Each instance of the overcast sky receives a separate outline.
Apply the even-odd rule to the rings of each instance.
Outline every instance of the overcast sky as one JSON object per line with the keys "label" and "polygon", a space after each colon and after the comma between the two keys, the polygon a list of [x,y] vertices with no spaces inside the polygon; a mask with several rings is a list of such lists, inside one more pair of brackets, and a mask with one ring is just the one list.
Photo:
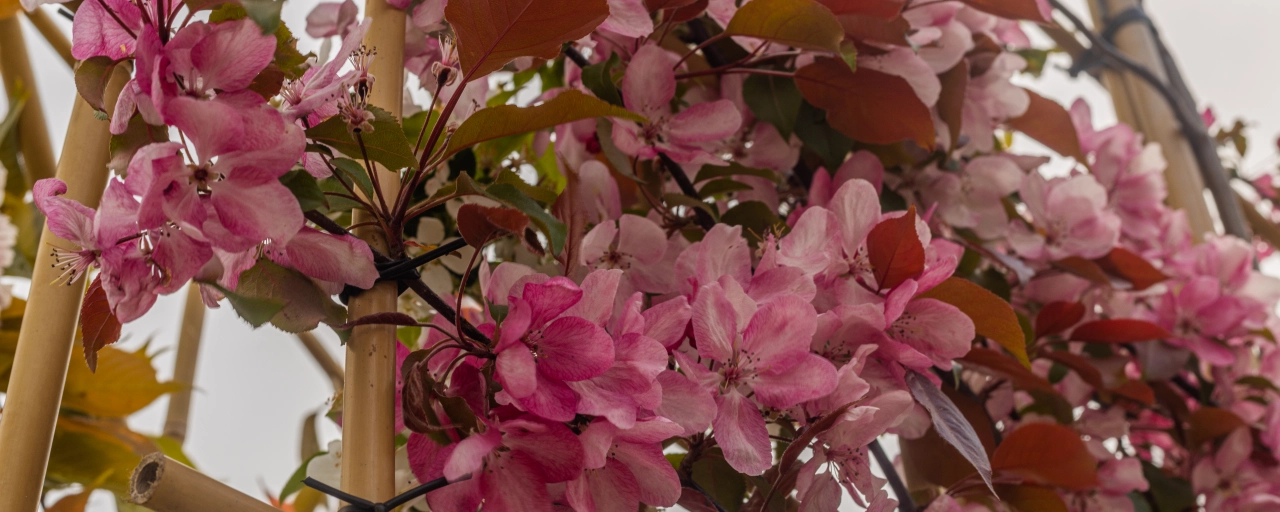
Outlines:
{"label": "overcast sky", "polygon": [[[247,493],[261,497],[264,488],[276,493],[298,465],[298,443],[302,419],[311,412],[327,410],[332,391],[328,380],[293,337],[268,327],[253,331],[228,308],[208,312],[196,381],[196,390],[186,450],[202,471]],[[1271,58],[1280,50],[1280,32],[1273,27],[1280,14],[1280,2],[1265,0],[1160,0],[1149,3],[1151,14],[1163,32],[1201,105],[1211,105],[1222,122],[1243,118],[1251,127],[1251,151],[1246,158],[1252,168],[1275,164],[1275,137],[1280,128],[1280,96],[1276,92],[1280,71]],[[55,150],[60,150],[75,91],[71,72],[28,24],[24,25]],[[152,338],[152,349],[167,349],[175,344],[184,293],[162,298],[145,317],[126,326],[122,346],[131,349]],[[1062,72],[1050,69],[1042,79],[1026,81],[1024,85],[1065,104],[1084,96],[1092,105],[1097,123],[1112,123],[1115,119],[1104,90],[1090,79],[1070,80]],[[163,398],[128,421],[135,430],[156,435],[162,427],[167,400]],[[289,0],[284,7],[284,22],[305,39],[303,20],[317,0]],[[172,374],[173,353],[169,351],[154,359],[163,378]],[[319,332],[332,354],[340,360],[343,354],[334,336]],[[337,429],[323,421],[321,445],[339,436]],[[97,496],[89,510],[113,510],[108,496]],[[1088,18],[1083,0],[1066,1],[1084,18]],[[1033,144],[1020,146],[1023,151],[1046,154]],[[304,53],[319,46],[306,39],[301,44]],[[55,17],[69,34],[71,22]],[[1066,61],[1055,59],[1050,66],[1061,66]]]}

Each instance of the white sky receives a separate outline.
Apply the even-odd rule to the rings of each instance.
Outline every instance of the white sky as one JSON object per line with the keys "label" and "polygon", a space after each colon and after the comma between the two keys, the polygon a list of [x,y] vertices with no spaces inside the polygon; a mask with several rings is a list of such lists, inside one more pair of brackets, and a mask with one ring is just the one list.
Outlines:
{"label": "white sky", "polygon": [[[331,393],[329,381],[293,337],[268,327],[253,331],[227,307],[207,313],[186,450],[202,471],[244,492],[261,497],[264,488],[276,493],[299,463],[298,446],[302,419],[309,413],[326,409]],[[1274,91],[1280,80],[1280,69],[1269,60],[1280,50],[1280,32],[1274,29],[1274,20],[1280,19],[1280,2],[1265,0],[1165,0],[1150,2],[1149,6],[1201,105],[1212,105],[1221,123],[1243,118],[1251,127],[1250,169],[1275,163],[1275,136],[1280,130],[1280,95]],[[40,93],[56,152],[60,150],[75,91],[71,72],[30,26],[24,24]],[[134,348],[151,337],[153,349],[171,348],[176,341],[184,294],[163,297],[145,317],[125,327],[124,348]],[[1066,105],[1081,95],[1091,103],[1097,123],[1115,122],[1105,90],[1088,78],[1072,81],[1059,71],[1049,70],[1043,79],[1025,82],[1027,86]],[[301,37],[304,53],[319,46],[305,37],[303,20],[317,0],[290,0],[284,8],[284,21]],[[130,426],[142,433],[160,433],[168,400],[162,399],[129,419]],[[154,359],[163,378],[172,374],[173,352],[169,351]],[[331,334],[318,332],[334,356],[341,360],[343,351]],[[96,496],[89,510],[113,510],[109,496]],[[337,429],[323,421],[321,445],[339,436]],[[1066,1],[1083,17],[1088,18],[1083,0]],[[1025,144],[1023,151],[1045,154],[1033,144]],[[59,24],[69,33],[71,22],[56,16]],[[1050,66],[1064,66],[1064,60],[1054,60]]]}

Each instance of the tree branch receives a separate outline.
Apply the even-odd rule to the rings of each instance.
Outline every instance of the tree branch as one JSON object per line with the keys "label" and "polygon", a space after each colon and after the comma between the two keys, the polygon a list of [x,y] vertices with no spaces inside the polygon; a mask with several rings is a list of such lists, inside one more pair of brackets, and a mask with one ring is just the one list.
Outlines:
{"label": "tree branch", "polygon": [[444,316],[451,323],[460,323],[462,334],[486,345],[493,344],[490,339],[464,318],[459,318],[457,312],[442,298],[436,294],[423,282],[419,279],[405,281],[411,289],[439,314]]}
{"label": "tree branch", "polygon": [[878,439],[874,439],[868,446],[880,467],[885,474],[889,484],[893,490],[898,499],[900,512],[914,512],[916,508],[910,495],[904,483],[892,462],[887,456],[880,444]]}
{"label": "tree branch", "polygon": [[[664,153],[659,153],[660,160],[676,182],[684,194],[698,201],[702,200],[694,186],[685,173],[681,166]],[[697,224],[705,230],[709,231],[714,227],[715,221],[709,213],[700,208],[693,208]]]}

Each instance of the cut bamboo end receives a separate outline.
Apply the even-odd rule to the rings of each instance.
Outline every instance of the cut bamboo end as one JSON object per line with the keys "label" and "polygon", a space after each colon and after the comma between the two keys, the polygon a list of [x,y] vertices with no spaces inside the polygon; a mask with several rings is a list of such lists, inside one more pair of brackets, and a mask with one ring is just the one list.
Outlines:
{"label": "cut bamboo end", "polygon": [[153,453],[144,457],[131,475],[128,502],[159,512],[280,512],[276,508],[253,498],[159,453]]}
{"label": "cut bamboo end", "polygon": [[20,148],[30,184],[40,179],[53,177],[56,166],[48,129],[30,62],[26,43],[23,36],[21,22],[18,16],[0,19],[0,75],[2,75],[6,91],[11,94],[19,88],[25,92],[27,99],[18,123]]}
{"label": "cut bamboo end", "polygon": [[[53,247],[72,247],[70,243],[56,237],[45,227],[42,234],[33,272],[26,314],[19,333],[0,429],[0,452],[4,458],[4,469],[0,471],[0,512],[34,512],[38,505],[77,325],[85,280],[80,278],[72,286],[53,284],[60,273],[49,250]],[[57,176],[70,185],[66,197],[90,207],[97,207],[108,178],[108,123],[95,118],[93,108],[77,96],[74,104]],[[124,66],[118,66],[108,84],[107,105],[113,105],[129,75]]]}
{"label": "cut bamboo end", "polygon": [[345,380],[343,367],[337,363],[316,336],[310,332],[303,332],[296,335],[304,347],[329,378],[333,386],[335,392],[343,390]]}
{"label": "cut bamboo end", "polygon": [[62,58],[67,65],[74,69],[77,60],[72,56],[72,45],[65,34],[42,7],[26,13],[29,20],[46,41]]}
{"label": "cut bamboo end", "polygon": [[187,287],[186,299],[179,336],[174,371],[173,381],[184,388],[171,394],[163,432],[165,436],[172,438],[180,442],[184,442],[188,427],[191,403],[206,309],[201,294],[199,285],[192,283]]}

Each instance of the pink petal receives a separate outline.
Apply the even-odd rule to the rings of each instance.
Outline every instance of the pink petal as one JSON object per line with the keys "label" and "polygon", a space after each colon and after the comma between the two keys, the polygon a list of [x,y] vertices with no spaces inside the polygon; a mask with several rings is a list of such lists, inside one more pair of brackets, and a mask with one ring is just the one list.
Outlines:
{"label": "pink petal", "polygon": [[654,507],[671,507],[676,503],[681,493],[679,479],[674,469],[663,454],[660,445],[656,443],[650,444],[620,443],[614,449],[614,455],[619,462],[623,463],[635,478],[638,484],[640,501]]}
{"label": "pink petal", "polygon": [[591,470],[584,473],[589,491],[590,502],[589,507],[579,510],[591,510],[595,512],[633,512],[639,509],[640,501],[640,490],[636,478],[626,466],[617,460],[609,459],[605,468],[597,470]]}
{"label": "pink petal", "polygon": [[800,498],[799,512],[831,512],[839,509],[841,503],[842,495],[840,486],[833,475],[829,471],[817,476],[812,484]]}
{"label": "pink petal", "polygon": [[618,252],[629,255],[643,265],[651,265],[661,260],[666,250],[667,240],[663,229],[649,219],[634,215],[628,214],[620,217],[619,222],[620,226],[619,231]]}
{"label": "pink petal", "polygon": [[312,278],[347,284],[367,290],[373,286],[379,274],[374,264],[372,252],[367,243],[351,235],[338,236],[327,234],[311,228],[305,227],[290,239],[285,249],[292,266]]}
{"label": "pink petal", "polygon": [[482,468],[485,458],[496,448],[502,444],[502,437],[498,430],[492,428],[484,433],[472,435],[458,442],[443,467],[443,475],[451,482],[469,474],[475,476],[478,470]]}
{"label": "pink petal", "polygon": [[[676,85],[672,67],[676,59],[674,55],[658,46],[651,44],[642,47],[634,54],[623,77],[621,85],[624,102],[627,109],[650,118],[655,122],[654,116],[667,112],[669,108],[667,104],[675,95]],[[618,126],[614,125],[616,135]]]}
{"label": "pink petal", "polygon": [[672,143],[683,144],[714,141],[721,140],[737,132],[742,125],[742,115],[730,100],[719,100],[713,102],[696,104],[682,111],[667,123],[667,130]]}
{"label": "pink petal", "polygon": [[641,313],[644,319],[644,334],[660,343],[667,348],[673,348],[684,338],[692,315],[692,310],[685,296],[679,296],[673,299],[655,305]]}
{"label": "pink petal", "polygon": [[796,356],[808,352],[816,326],[817,314],[812,305],[797,296],[780,296],[759,309],[753,317],[743,334],[742,351],[751,354],[752,366],[763,370]]}
{"label": "pink petal", "polygon": [[938,364],[943,365],[956,358],[962,357],[968,352],[975,334],[973,321],[956,307],[934,299],[915,299],[908,304],[902,316],[897,319],[889,329],[890,334],[896,339],[903,342],[927,355]]}
{"label": "pink petal", "polygon": [[811,276],[825,269],[834,259],[839,257],[837,252],[840,248],[838,242],[830,235],[839,232],[840,226],[836,216],[830,211],[820,207],[807,208],[790,231],[782,238],[779,244],[778,263],[800,269]]}
{"label": "pink petal", "polygon": [[508,304],[508,296],[513,295],[518,297],[523,295],[523,290],[511,290],[512,286],[523,277],[536,273],[532,268],[518,263],[505,262],[498,265],[494,270],[486,283],[482,283],[484,291],[485,299],[495,305],[503,306]]}
{"label": "pink petal", "polygon": [[738,337],[737,314],[720,285],[715,283],[701,287],[692,309],[692,326],[698,352],[701,357],[722,362],[730,361],[736,351]]}
{"label": "pink petal", "polygon": [[836,369],[829,361],[817,355],[809,353],[788,368],[780,371],[770,370],[757,375],[752,383],[752,388],[755,393],[755,399],[763,405],[780,409],[788,408],[800,403],[825,396],[834,390],[837,382]]}
{"label": "pink petal", "polygon": [[136,41],[104,7],[104,5],[116,14],[133,33],[137,34],[142,30],[141,11],[129,0],[94,0],[83,4],[81,9],[76,12],[76,19],[72,27],[72,55],[78,60],[84,60],[96,56],[106,56],[114,60],[120,60],[133,55]]}
{"label": "pink petal", "polygon": [[598,418],[583,429],[578,438],[582,445],[584,452],[583,467],[588,470],[602,468],[606,464],[606,460],[613,445],[618,428],[608,422]]}
{"label": "pink petal", "polygon": [[586,320],[575,317],[563,317],[551,323],[543,331],[541,340],[537,342],[539,372],[551,378],[567,381],[584,380],[604,373],[614,362],[614,343],[604,329]]}
{"label": "pink petal", "polygon": [[833,197],[830,208],[841,223],[841,242],[847,256],[855,254],[874,225],[879,222],[880,208],[878,192],[868,182],[861,180],[852,180],[839,187]]}
{"label": "pink petal", "polygon": [[531,457],[521,452],[515,451],[501,457],[500,469],[488,474],[480,482],[481,493],[485,499],[483,509],[487,512],[552,512],[551,500],[537,462]]}
{"label": "pink petal", "polygon": [[555,379],[551,379],[539,374],[536,390],[528,397],[514,399],[521,408],[549,420],[558,421],[569,421],[573,419],[577,410],[578,396],[562,381]]}
{"label": "pink petal", "polygon": [[593,228],[582,238],[580,252],[580,263],[589,266],[594,264],[609,252],[612,244],[618,233],[618,226],[611,220],[606,220]]}
{"label": "pink petal", "polygon": [[235,91],[247,88],[261,70],[271,62],[276,48],[276,37],[272,34],[263,34],[258,24],[248,18],[215,25],[208,35],[191,49],[191,61],[205,80],[204,87],[224,91]]}
{"label": "pink petal", "polygon": [[852,154],[840,167],[835,174],[832,184],[837,189],[849,181],[856,179],[864,180],[870,183],[874,190],[881,190],[885,169],[879,158],[874,154],[865,150],[860,150]]}
{"label": "pink petal", "polygon": [[663,396],[661,405],[655,411],[658,415],[673,421],[683,429],[682,435],[686,436],[705,431],[715,417],[716,404],[712,393],[679,373],[670,370],[660,373],[656,380],[662,387]]}
{"label": "pink petal", "polygon": [[256,240],[270,239],[280,243],[286,243],[304,226],[304,216],[297,201],[289,189],[276,180],[256,184],[252,178],[246,180],[234,175],[224,180],[209,184],[212,205],[217,212],[222,225],[233,234]]}
{"label": "pink petal", "polygon": [[528,302],[532,310],[531,325],[540,326],[559,316],[579,301],[583,297],[583,292],[577,285],[567,278],[563,277],[555,277],[543,283],[525,285],[523,292],[523,299]]}
{"label": "pink petal", "polygon": [[503,389],[516,398],[524,398],[530,396],[536,389],[537,385],[536,364],[532,355],[527,347],[519,344],[499,352],[496,358],[496,377],[503,383]]}
{"label": "pink petal", "polygon": [[533,419],[527,416],[519,420],[505,422],[502,427],[503,435],[503,444],[513,450],[527,454],[539,468],[539,480],[551,483],[568,481],[576,478],[583,468],[582,464],[584,455],[582,444],[571,430],[562,424]]}
{"label": "pink petal", "polygon": [[572,316],[582,318],[602,326],[611,318],[619,282],[623,274],[622,270],[612,269],[610,270],[596,270],[587,275],[582,282],[583,297],[566,312],[564,316]]}
{"label": "pink petal", "polygon": [[718,398],[718,412],[713,424],[713,431],[718,444],[722,448],[725,459],[733,468],[749,476],[759,475],[773,466],[771,445],[764,419],[755,405],[735,389],[732,389]]}
{"label": "pink petal", "polygon": [[442,446],[433,441],[427,436],[413,432],[409,435],[406,447],[407,456],[411,470],[419,481],[430,481],[443,476],[443,468],[458,444]]}
{"label": "pink petal", "polygon": [[36,182],[33,187],[33,196],[35,204],[46,217],[46,223],[51,232],[60,237],[87,249],[96,249],[93,222],[95,211],[73,200],[61,197],[68,189],[67,184],[56,178],[45,178]]}
{"label": "pink petal", "polygon": [[610,15],[599,27],[632,38],[646,37],[654,31],[653,21],[643,0],[608,0]]}

